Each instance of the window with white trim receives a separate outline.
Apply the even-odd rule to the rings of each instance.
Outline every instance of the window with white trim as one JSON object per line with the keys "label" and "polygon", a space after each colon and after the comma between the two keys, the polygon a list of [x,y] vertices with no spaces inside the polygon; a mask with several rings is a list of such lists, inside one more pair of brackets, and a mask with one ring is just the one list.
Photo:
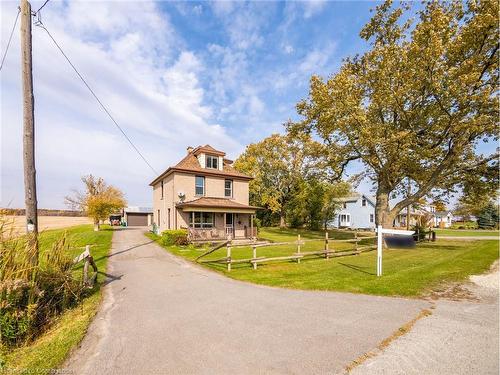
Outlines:
{"label": "window with white trim", "polygon": [[370,214],[370,223],[373,223],[374,221],[374,214]]}
{"label": "window with white trim", "polygon": [[215,219],[214,217],[214,213],[200,212],[195,212],[193,213],[189,213],[189,223],[190,227],[193,227],[193,215],[194,217],[194,228],[213,228]]}
{"label": "window with white trim", "polygon": [[216,156],[206,155],[206,168],[218,169],[218,157]]}
{"label": "window with white trim", "polygon": [[224,193],[225,197],[233,197],[233,181],[228,179],[226,179],[225,182],[225,186]]}
{"label": "window with white trim", "polygon": [[363,207],[366,206],[366,200],[364,197],[362,200],[362,205]]}
{"label": "window with white trim", "polygon": [[205,178],[202,176],[196,176],[195,179],[195,195],[202,196],[205,194]]}

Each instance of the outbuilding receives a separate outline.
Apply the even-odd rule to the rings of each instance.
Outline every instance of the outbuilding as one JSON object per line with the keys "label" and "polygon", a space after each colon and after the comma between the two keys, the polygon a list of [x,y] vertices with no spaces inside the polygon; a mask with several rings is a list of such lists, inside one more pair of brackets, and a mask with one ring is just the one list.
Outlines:
{"label": "outbuilding", "polygon": [[127,226],[150,226],[152,223],[152,217],[153,213],[152,208],[148,207],[126,207],[123,211],[123,220]]}

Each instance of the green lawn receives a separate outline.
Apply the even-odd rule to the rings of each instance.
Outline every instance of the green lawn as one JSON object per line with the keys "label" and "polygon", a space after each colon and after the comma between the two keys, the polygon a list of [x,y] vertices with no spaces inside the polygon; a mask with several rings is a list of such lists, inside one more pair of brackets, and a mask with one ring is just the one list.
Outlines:
{"label": "green lawn", "polygon": [[437,238],[444,237],[468,237],[495,236],[499,236],[499,230],[470,230],[448,229],[435,229]]}
{"label": "green lawn", "polygon": [[[415,249],[388,249],[384,251],[384,276],[376,278],[376,250],[358,255],[334,258],[327,260],[319,258],[303,259],[299,265],[294,261],[283,261],[259,265],[257,270],[253,270],[249,263],[232,264],[232,272],[227,272],[225,264],[204,264],[204,266],[235,279],[266,285],[300,289],[340,291],[380,295],[419,296],[427,293],[443,282],[465,280],[470,274],[478,274],[487,270],[498,257],[498,241],[443,241],[419,244]],[[257,249],[257,256],[276,256],[291,255],[296,252],[296,245],[279,245]],[[288,232],[274,228],[264,228],[259,236],[281,241],[296,240],[296,231],[292,230]],[[182,247],[173,246],[166,248],[171,252],[187,259],[192,260],[207,249],[192,246]],[[234,247],[231,254],[233,259],[251,258],[252,254],[250,247]],[[321,250],[325,244],[322,240],[307,242],[302,247],[301,251]],[[338,251],[353,249],[353,244],[332,241],[329,248]],[[222,248],[202,259],[218,259],[226,256],[226,249]],[[308,233],[310,239],[324,235],[323,233]],[[361,244],[374,243],[374,239],[364,239]],[[150,238],[159,238],[150,234]]]}
{"label": "green lawn", "polygon": [[[93,317],[97,311],[101,298],[101,292],[98,285],[92,294],[86,298],[75,308],[68,310],[57,319],[45,333],[32,343],[4,354],[4,368],[15,371],[11,369],[28,369],[24,371],[40,374],[50,373],[50,369],[59,367],[66,358],[71,349],[81,341]],[[40,242],[41,262],[44,261],[43,253],[50,250],[52,244],[66,229],[71,246],[70,253],[71,257],[79,255],[87,244],[92,245],[90,251],[99,270],[98,281],[102,282],[105,278],[105,273],[107,261],[107,256],[111,247],[112,229],[107,226],[103,226],[101,231],[94,233],[92,225],[84,225],[61,230],[51,230],[40,234]],[[74,273],[77,277],[81,275],[81,264]]]}

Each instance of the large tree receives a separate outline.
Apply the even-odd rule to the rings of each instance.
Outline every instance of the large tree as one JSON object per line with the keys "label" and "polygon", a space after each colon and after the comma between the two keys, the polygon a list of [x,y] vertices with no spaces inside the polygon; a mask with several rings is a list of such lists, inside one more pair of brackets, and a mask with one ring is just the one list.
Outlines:
{"label": "large tree", "polygon": [[65,201],[67,205],[74,209],[78,209],[86,213],[87,216],[93,219],[94,223],[94,230],[99,231],[99,222],[108,218],[111,214],[116,212],[126,206],[126,201],[122,192],[118,188],[107,184],[102,178],[90,175],[84,176],[81,179],[86,189],[82,192],[76,190],[73,195],[65,197]]}
{"label": "large tree", "polygon": [[[498,124],[499,12],[497,0],[466,1],[428,1],[416,13],[417,22],[412,21],[409,8],[393,7],[390,0],[377,7],[374,15],[359,35],[368,42],[370,47],[365,54],[345,60],[339,71],[326,81],[316,76],[311,77],[310,97],[297,105],[298,112],[304,120],[287,126],[292,134],[313,132],[329,146],[330,167],[340,176],[351,161],[359,160],[366,166],[367,176],[372,179],[376,187],[376,222],[391,227],[394,218],[402,209],[423,197],[456,190],[485,191],[495,189],[498,183],[497,155],[483,155],[476,152],[479,142],[497,140]],[[391,210],[388,201],[397,194],[402,198]],[[411,182],[412,192],[406,196],[406,178]]]}
{"label": "large tree", "polygon": [[251,204],[264,207],[280,217],[280,226],[285,226],[286,210],[287,203],[292,199],[293,191],[297,187],[306,164],[306,157],[302,141],[295,141],[290,137],[274,134],[259,142],[248,145],[244,153],[238,157],[234,164],[236,169],[253,177],[249,184]]}

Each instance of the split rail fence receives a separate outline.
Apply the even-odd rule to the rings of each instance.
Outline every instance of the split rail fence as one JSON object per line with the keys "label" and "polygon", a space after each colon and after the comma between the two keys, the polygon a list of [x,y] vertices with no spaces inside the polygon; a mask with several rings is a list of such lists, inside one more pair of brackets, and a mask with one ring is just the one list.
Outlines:
{"label": "split rail fence", "polygon": [[[366,252],[376,250],[377,244],[360,246],[359,245],[360,240],[375,239],[377,236],[363,237],[358,237],[356,232],[354,239],[333,240],[329,239],[328,232],[325,232],[324,246],[323,249],[316,251],[302,251],[302,246],[309,242],[315,242],[319,241],[318,239],[302,240],[299,233],[296,241],[245,245],[233,245],[231,239],[202,254],[195,260],[201,263],[206,263],[227,264],[227,271],[231,271],[232,265],[240,263],[250,263],[255,271],[257,268],[258,264],[277,261],[295,260],[299,264],[301,259],[317,257],[327,259],[338,257],[356,255]],[[280,246],[283,245],[297,245],[297,251],[291,255],[270,257],[271,256],[263,256],[259,257],[257,253],[259,248]],[[232,248],[239,247],[252,247],[252,258],[236,259],[232,259]],[[212,253],[217,250],[226,246],[226,257],[214,259],[200,259],[205,256]],[[333,248],[333,242],[338,243],[354,243],[354,249],[335,251]]]}

